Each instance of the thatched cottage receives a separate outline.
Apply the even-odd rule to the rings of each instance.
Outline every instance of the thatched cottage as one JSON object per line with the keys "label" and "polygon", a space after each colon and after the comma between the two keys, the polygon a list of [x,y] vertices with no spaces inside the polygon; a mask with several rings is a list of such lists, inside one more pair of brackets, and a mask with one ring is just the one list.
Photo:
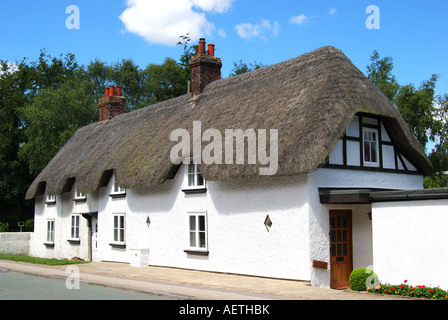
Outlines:
{"label": "thatched cottage", "polygon": [[[213,47],[205,52],[205,42],[200,40],[199,54],[192,59],[191,92],[179,97],[124,114],[122,110],[126,99],[112,90],[99,102],[101,121],[79,129],[34,181],[28,190],[27,199],[35,198],[35,230],[30,251],[35,256],[123,262],[138,265],[152,265],[311,281],[314,286],[345,288],[351,269],[373,265],[372,231],[370,191],[423,189],[423,175],[431,173],[432,167],[422,148],[390,101],[351,62],[342,52],[333,47],[324,47],[287,61],[234,77],[220,79],[221,60],[213,55]],[[187,163],[191,154],[181,154],[177,162],[172,160],[171,152],[178,142],[169,138],[179,128],[193,135],[193,124],[199,122],[202,133],[211,128],[223,133],[226,129],[257,130],[276,130],[277,166],[271,175],[260,175],[260,169],[268,165],[259,161],[250,164],[248,146],[243,163]],[[271,141],[265,145],[256,145],[269,155]],[[202,138],[202,149],[210,143]],[[237,156],[236,146],[231,154]]]}

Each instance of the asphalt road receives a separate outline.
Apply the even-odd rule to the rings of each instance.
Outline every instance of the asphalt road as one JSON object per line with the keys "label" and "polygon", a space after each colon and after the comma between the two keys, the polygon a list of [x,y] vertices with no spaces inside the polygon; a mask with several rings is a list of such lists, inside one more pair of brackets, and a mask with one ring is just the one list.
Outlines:
{"label": "asphalt road", "polygon": [[122,290],[95,285],[79,282],[79,289],[76,288],[68,289],[66,285],[66,280],[58,279],[53,279],[29,275],[2,271],[0,268],[0,300],[100,300],[168,300],[173,298],[164,296],[141,293],[126,290]]}

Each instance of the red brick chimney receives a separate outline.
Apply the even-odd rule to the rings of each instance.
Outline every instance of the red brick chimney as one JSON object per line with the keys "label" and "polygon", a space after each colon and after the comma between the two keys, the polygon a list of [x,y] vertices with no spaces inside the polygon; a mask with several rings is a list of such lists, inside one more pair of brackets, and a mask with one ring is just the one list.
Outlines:
{"label": "red brick chimney", "polygon": [[221,70],[222,64],[221,59],[214,56],[214,45],[209,43],[208,48],[208,53],[206,53],[205,48],[206,44],[204,38],[200,38],[199,45],[198,54],[192,57],[190,64],[192,73],[191,86],[191,92],[193,95],[197,95],[203,92],[204,88],[210,83],[221,78]]}
{"label": "red brick chimney", "polygon": [[105,89],[105,97],[100,99],[98,103],[99,109],[99,121],[109,120],[118,115],[125,113],[126,103],[126,98],[122,96],[122,92],[121,87],[110,86],[110,87]]}

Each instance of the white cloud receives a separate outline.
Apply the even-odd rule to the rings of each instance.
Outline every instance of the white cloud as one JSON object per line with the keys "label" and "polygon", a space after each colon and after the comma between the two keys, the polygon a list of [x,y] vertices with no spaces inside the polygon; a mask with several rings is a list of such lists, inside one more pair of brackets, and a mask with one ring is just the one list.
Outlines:
{"label": "white cloud", "polygon": [[279,25],[276,20],[273,24],[268,20],[262,20],[259,24],[243,23],[236,26],[235,27],[238,35],[243,38],[248,39],[255,37],[260,37],[266,39],[272,36],[277,37],[279,33]]}
{"label": "white cloud", "polygon": [[126,0],[127,8],[119,17],[124,24],[126,31],[136,34],[144,38],[147,42],[168,45],[176,45],[179,40],[179,36],[189,34],[190,38],[195,39],[204,36],[210,36],[215,29],[215,25],[209,21],[206,16],[207,13],[224,13],[230,9],[234,0],[132,0]]}
{"label": "white cloud", "polygon": [[290,19],[290,23],[299,25],[303,25],[304,24],[310,20],[310,17],[309,17],[304,14],[299,14],[301,15],[291,17]]}
{"label": "white cloud", "polygon": [[329,8],[328,14],[331,15],[336,15],[337,11],[337,9],[333,8]]}
{"label": "white cloud", "polygon": [[18,65],[12,62],[6,62],[6,70],[3,70],[2,66],[0,66],[0,75],[5,74],[11,74],[19,70],[19,69]]}

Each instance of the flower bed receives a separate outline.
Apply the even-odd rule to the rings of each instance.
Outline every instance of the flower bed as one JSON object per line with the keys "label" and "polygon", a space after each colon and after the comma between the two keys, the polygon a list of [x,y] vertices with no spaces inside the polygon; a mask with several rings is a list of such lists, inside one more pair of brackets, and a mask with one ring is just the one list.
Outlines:
{"label": "flower bed", "polygon": [[404,280],[403,284],[395,285],[386,284],[372,285],[372,284],[367,287],[367,291],[371,293],[407,296],[417,298],[439,299],[444,300],[448,300],[448,292],[438,287],[427,287],[423,285],[412,286],[407,284],[408,280]]}

